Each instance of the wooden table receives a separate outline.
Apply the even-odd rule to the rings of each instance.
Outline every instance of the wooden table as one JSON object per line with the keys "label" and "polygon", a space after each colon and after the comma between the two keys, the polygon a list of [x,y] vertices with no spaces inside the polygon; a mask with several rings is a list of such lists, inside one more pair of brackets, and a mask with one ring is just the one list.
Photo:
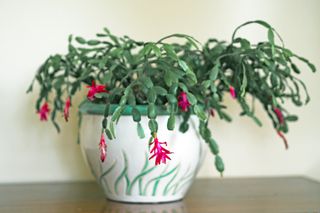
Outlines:
{"label": "wooden table", "polygon": [[288,178],[244,178],[230,179],[226,178],[222,179],[200,179],[196,181],[188,195],[184,201],[166,204],[150,205],[136,205],[112,202],[105,199],[97,184],[93,182],[61,183],[23,184],[0,185],[0,213],[50,213],[54,212],[63,213],[83,212],[90,213],[199,213],[230,212],[234,213],[242,212],[251,213],[249,212],[261,213],[265,212],[316,213],[320,213],[320,183],[301,177],[290,177]]}

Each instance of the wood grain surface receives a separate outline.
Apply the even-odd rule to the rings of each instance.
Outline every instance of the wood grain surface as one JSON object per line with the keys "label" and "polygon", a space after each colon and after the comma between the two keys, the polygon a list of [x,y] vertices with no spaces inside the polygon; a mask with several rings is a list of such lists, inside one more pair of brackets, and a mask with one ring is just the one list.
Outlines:
{"label": "wood grain surface", "polygon": [[97,184],[93,182],[55,183],[25,184],[14,184],[0,185],[0,213],[72,213],[74,212],[89,213],[187,213],[244,212],[248,213],[252,212],[259,213],[267,212],[314,213],[320,213],[320,183],[303,177],[289,177],[285,178],[239,178],[207,179],[197,179],[187,196],[183,201],[164,204],[141,205],[112,202],[105,199]]}

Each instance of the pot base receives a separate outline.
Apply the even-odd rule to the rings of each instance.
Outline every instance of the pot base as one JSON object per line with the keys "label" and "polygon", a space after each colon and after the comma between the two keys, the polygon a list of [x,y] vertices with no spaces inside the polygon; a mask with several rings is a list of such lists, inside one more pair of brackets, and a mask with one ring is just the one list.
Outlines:
{"label": "pot base", "polygon": [[151,196],[130,196],[126,197],[118,198],[114,196],[110,196],[105,199],[115,202],[127,204],[166,204],[171,203],[180,202],[184,199],[182,197],[178,198],[173,196],[167,196],[162,198]]}

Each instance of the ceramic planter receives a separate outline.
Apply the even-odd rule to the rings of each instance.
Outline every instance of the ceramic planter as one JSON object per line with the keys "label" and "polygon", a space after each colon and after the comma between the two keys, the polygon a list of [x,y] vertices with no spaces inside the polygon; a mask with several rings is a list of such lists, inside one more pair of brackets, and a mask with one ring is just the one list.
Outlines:
{"label": "ceramic planter", "polygon": [[[80,109],[83,113],[83,117],[81,131],[81,146],[85,159],[97,181],[102,187],[107,198],[111,200],[127,202],[142,203],[151,203],[168,202],[180,200],[184,197],[192,183],[198,171],[204,156],[204,143],[197,131],[198,126],[197,119],[191,117],[189,130],[185,133],[178,132],[180,122],[177,115],[175,131],[170,131],[166,129],[168,116],[164,114],[157,117],[157,121],[159,126],[158,135],[159,140],[168,142],[168,149],[173,152],[171,159],[165,164],[155,166],[154,160],[148,160],[149,156],[149,148],[148,143],[149,137],[147,116],[142,116],[141,124],[145,131],[146,136],[143,140],[138,137],[136,129],[136,124],[130,115],[130,109],[126,109],[115,128],[116,132],[116,139],[110,141],[106,137],[107,143],[107,156],[105,162],[100,162],[98,144],[101,131],[101,127],[102,115],[103,109],[97,110],[90,110],[93,106],[81,106]],[[138,107],[142,114],[145,109]]]}

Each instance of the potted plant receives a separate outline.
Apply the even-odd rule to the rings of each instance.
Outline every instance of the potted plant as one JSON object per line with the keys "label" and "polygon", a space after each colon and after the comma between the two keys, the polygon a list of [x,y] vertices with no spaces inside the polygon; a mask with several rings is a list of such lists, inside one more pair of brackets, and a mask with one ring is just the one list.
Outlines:
{"label": "potted plant", "polygon": [[[310,100],[305,84],[296,76],[301,72],[294,60],[301,60],[315,73],[315,66],[306,59],[297,55],[285,47],[280,36],[268,23],[259,20],[245,23],[236,28],[229,43],[210,39],[203,45],[191,36],[180,34],[174,34],[163,38],[156,42],[135,41],[127,36],[117,37],[107,29],[97,35],[97,39],[87,40],[81,37],[69,36],[68,53],[51,56],[41,65],[28,91],[32,91],[32,86],[35,80],[40,86],[40,94],[35,105],[41,121],[46,121],[49,117],[59,132],[59,126],[56,120],[57,113],[62,113],[68,122],[72,99],[78,90],[86,89],[87,96],[79,107],[79,122],[82,126],[81,133],[82,137],[81,144],[85,158],[97,180],[102,186],[109,199],[132,202],[162,202],[182,199],[199,169],[204,153],[203,145],[207,144],[215,158],[215,168],[222,174],[224,170],[224,165],[216,142],[208,126],[209,116],[216,116],[229,122],[231,118],[227,113],[222,101],[225,95],[230,95],[242,108],[241,116],[248,116],[261,127],[261,121],[255,116],[253,99],[259,101],[270,118],[277,133],[284,142],[286,149],[288,144],[284,134],[288,132],[288,123],[297,120],[297,116],[290,114],[284,107],[284,102],[290,100],[297,106],[301,106]],[[252,45],[247,39],[237,36],[238,29],[249,24],[258,24],[267,29],[267,40]],[[171,43],[167,42],[173,38],[183,42]],[[275,37],[281,42],[279,46],[275,41]]]}

